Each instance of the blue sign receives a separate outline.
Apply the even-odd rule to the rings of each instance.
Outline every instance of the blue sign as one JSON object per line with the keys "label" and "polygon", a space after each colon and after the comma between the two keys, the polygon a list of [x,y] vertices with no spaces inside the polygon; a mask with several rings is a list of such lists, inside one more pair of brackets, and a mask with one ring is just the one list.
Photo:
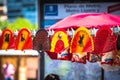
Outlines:
{"label": "blue sign", "polygon": [[44,10],[45,16],[57,16],[58,14],[58,5],[53,5],[49,4],[51,5],[45,5],[45,9]]}

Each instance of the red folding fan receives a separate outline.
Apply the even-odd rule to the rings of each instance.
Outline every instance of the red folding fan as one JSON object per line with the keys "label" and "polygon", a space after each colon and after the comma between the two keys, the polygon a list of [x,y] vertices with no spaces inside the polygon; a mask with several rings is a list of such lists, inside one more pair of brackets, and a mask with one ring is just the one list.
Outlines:
{"label": "red folding fan", "polygon": [[116,49],[116,38],[113,34],[111,29],[110,28],[105,26],[106,27],[102,27],[97,31],[96,36],[94,40],[95,48],[94,52],[97,54],[99,54],[101,56],[105,55],[102,53],[105,53]]}

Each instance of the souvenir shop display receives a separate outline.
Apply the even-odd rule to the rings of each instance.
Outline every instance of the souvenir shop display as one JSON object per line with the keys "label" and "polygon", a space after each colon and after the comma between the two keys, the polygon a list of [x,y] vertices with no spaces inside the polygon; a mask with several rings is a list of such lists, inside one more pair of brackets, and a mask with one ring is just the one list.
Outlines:
{"label": "souvenir shop display", "polygon": [[[57,33],[52,33],[61,29],[65,30],[68,34],[69,37],[70,35],[70,41],[69,39],[70,46],[69,44],[70,49],[67,52],[71,54],[72,54],[71,61],[74,62],[86,63],[86,59],[87,60],[90,62],[99,62],[100,66],[104,68],[105,70],[105,67],[108,71],[110,69],[106,68],[106,65],[113,66],[111,67],[117,66],[117,68],[120,63],[120,59],[119,54],[120,54],[119,47],[120,49],[119,41],[119,37],[120,27],[119,29],[120,23],[120,17],[118,16],[106,13],[85,13],[81,14],[77,14],[69,16],[59,21],[55,24],[51,26],[46,29],[48,32],[48,36],[51,31],[52,35],[50,34],[52,36],[56,34]],[[59,51],[61,46],[61,51],[63,47],[64,48],[62,44],[63,44],[63,42],[59,42],[61,45],[55,47],[59,47]],[[51,39],[54,40],[50,42],[55,42],[55,39]],[[54,53],[55,51],[56,50],[51,51]],[[58,35],[55,37],[58,38]],[[57,53],[59,53],[58,51]],[[48,53],[49,55],[49,52]]]}
{"label": "souvenir shop display", "polygon": [[112,71],[114,67],[116,68],[115,70],[119,68],[120,64],[120,16],[118,16],[106,13],[85,13],[81,14],[77,14],[73,15],[67,17],[53,25],[45,29],[39,29],[35,35],[34,38],[32,38],[31,33],[28,29],[24,28],[18,31],[18,33],[15,37],[12,31],[8,29],[3,30],[1,35],[0,38],[0,50],[9,50],[7,49],[22,50],[31,49],[36,50],[40,53],[45,52],[48,54],[51,59],[60,60],[64,60],[86,64],[87,61],[92,62],[98,62],[102,68],[108,70],[108,71]]}

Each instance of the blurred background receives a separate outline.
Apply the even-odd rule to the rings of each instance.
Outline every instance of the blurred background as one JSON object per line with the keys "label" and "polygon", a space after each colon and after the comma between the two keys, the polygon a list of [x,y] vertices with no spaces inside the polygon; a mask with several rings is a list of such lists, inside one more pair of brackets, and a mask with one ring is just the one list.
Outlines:
{"label": "blurred background", "polygon": [[[112,14],[119,15],[120,17],[120,1],[118,0],[111,1],[103,0],[104,1],[96,0],[0,0],[0,34],[4,29],[8,28],[12,30],[14,32],[18,31],[22,28],[24,27],[30,30],[32,34],[32,31],[37,31],[41,26],[41,28],[45,28],[50,26],[60,20],[70,15],[78,13],[99,12],[97,13],[104,12],[108,12]],[[61,80],[102,80],[103,75],[104,75],[104,80],[119,80],[120,78],[120,70],[110,72],[106,71],[102,74],[100,65],[97,63],[93,63],[87,62],[87,64],[76,63],[72,63],[68,61],[64,61],[54,60],[50,59],[48,55],[45,52],[45,63],[44,61],[45,66],[43,66],[45,69],[45,76],[51,73],[55,73],[60,75]],[[38,70],[39,60],[38,53],[36,54],[34,54],[34,52],[28,55],[19,54],[19,56],[16,52],[9,52],[4,54],[2,50],[0,50],[0,69],[2,69],[3,64],[7,62],[8,62],[14,65],[16,70],[14,76],[14,80],[37,80],[38,76]],[[3,80],[3,75],[1,71],[0,72],[0,80]],[[115,7],[114,8],[108,9],[111,6]],[[13,55],[13,53],[17,54],[15,55]],[[32,38],[33,39],[34,35]],[[116,7],[117,5],[117,9]]]}
{"label": "blurred background", "polygon": [[[38,28],[38,15],[37,4],[37,0],[0,0],[0,31],[1,33],[4,29],[8,28],[13,31],[13,32],[18,31],[22,28],[24,27],[31,31],[32,30],[37,30]],[[3,53],[0,49],[0,80],[4,80],[4,79],[3,75],[1,71],[2,71],[2,66],[7,62],[8,62],[14,65],[15,69],[14,80],[37,80],[38,64],[38,55],[23,55],[24,56],[20,55],[17,55],[17,51],[16,53],[14,50],[11,54],[9,50],[7,53],[3,54],[4,52]],[[16,54],[16,55],[12,55],[15,54]],[[34,54],[34,52],[32,53]]]}

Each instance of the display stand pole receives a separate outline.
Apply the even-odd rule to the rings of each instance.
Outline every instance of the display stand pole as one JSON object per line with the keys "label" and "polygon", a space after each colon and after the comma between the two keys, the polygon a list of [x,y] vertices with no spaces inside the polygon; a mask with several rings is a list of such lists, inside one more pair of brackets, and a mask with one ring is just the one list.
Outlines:
{"label": "display stand pole", "polygon": [[[45,74],[44,70],[44,66],[45,68],[44,63],[44,51],[42,50],[37,51],[39,52],[39,61],[38,74],[38,79],[36,80],[44,80],[44,72]],[[44,28],[44,24],[43,26],[44,20],[44,0],[38,0],[38,24],[39,28]]]}
{"label": "display stand pole", "polygon": [[101,68],[101,80],[104,80],[104,70],[105,69]]}
{"label": "display stand pole", "polygon": [[44,66],[45,68],[44,61],[44,51],[40,50],[39,53],[39,61],[38,74],[38,79],[36,80],[44,80],[44,70],[45,72]]}
{"label": "display stand pole", "polygon": [[40,52],[38,55],[38,69],[37,74],[38,72],[37,76],[37,80],[40,80]]}

